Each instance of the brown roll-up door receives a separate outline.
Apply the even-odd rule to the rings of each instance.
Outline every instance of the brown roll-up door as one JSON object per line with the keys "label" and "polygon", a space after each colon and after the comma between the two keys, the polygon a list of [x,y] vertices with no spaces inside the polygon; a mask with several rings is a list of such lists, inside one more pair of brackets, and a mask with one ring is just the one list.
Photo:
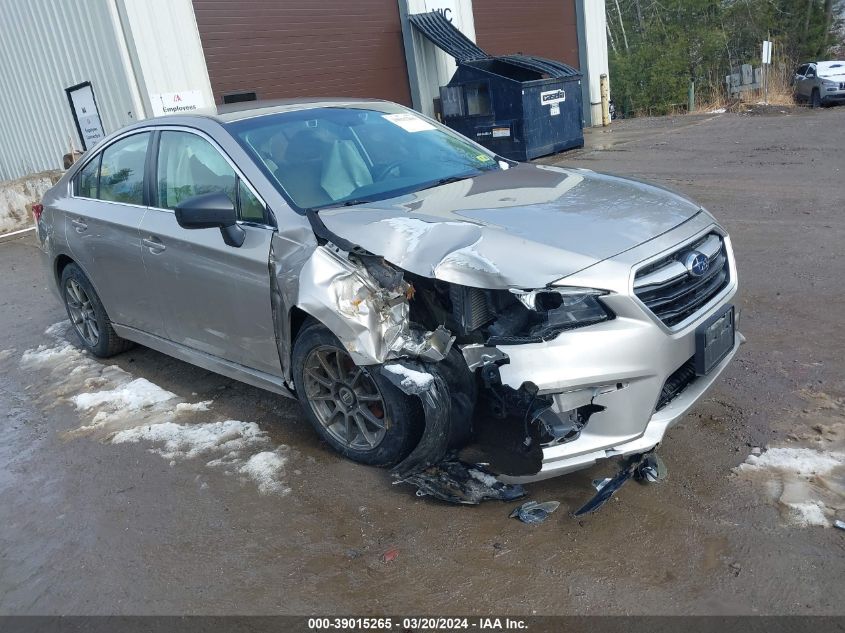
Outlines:
{"label": "brown roll-up door", "polygon": [[254,91],[259,99],[302,97],[371,97],[411,104],[398,7],[396,0],[216,0],[194,0],[193,4],[213,92],[218,103],[222,103],[224,94]]}
{"label": "brown roll-up door", "polygon": [[490,55],[502,55],[520,53],[562,61],[576,68],[580,67],[579,63],[575,0],[473,0],[473,11],[477,44]]}

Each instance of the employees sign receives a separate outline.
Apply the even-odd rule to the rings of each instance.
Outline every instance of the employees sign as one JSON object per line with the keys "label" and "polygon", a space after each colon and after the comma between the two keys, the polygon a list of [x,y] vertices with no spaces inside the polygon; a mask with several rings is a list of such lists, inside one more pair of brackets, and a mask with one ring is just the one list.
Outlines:
{"label": "employees sign", "polygon": [[184,91],[171,93],[160,93],[151,95],[151,104],[154,116],[159,116],[185,113],[197,110],[206,107],[201,91],[197,90]]}

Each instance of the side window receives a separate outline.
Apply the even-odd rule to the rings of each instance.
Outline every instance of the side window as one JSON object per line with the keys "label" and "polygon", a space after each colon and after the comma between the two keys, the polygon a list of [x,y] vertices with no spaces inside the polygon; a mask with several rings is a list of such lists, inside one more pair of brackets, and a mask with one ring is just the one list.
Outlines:
{"label": "side window", "polygon": [[75,195],[79,197],[96,199],[101,155],[98,155],[83,168],[77,176],[75,188]]}
{"label": "side window", "polygon": [[234,171],[216,148],[203,138],[193,133],[174,131],[162,131],[160,138],[157,172],[158,194],[157,206],[161,208],[173,209],[184,200],[198,195],[220,191],[229,196],[232,201],[236,203],[236,185],[237,179]]}
{"label": "side window", "polygon": [[803,76],[806,74],[807,69],[807,65],[800,65],[796,71],[797,76],[798,75]]}
{"label": "side window", "polygon": [[147,148],[151,134],[147,132],[127,137],[116,142],[105,149],[102,154],[100,173],[99,192],[99,200],[110,201],[143,205],[144,170]]}
{"label": "side window", "polygon": [[254,222],[263,224],[267,222],[266,217],[265,207],[242,181],[238,179],[238,191],[240,214],[240,218],[245,221]]}
{"label": "side window", "polygon": [[816,71],[815,66],[811,65],[807,69],[806,73],[806,77],[809,78],[814,78],[816,75]]}

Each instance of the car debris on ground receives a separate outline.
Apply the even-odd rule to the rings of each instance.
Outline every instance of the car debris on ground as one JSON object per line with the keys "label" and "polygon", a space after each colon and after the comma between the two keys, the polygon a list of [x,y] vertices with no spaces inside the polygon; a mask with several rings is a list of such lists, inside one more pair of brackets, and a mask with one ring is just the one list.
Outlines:
{"label": "car debris on ground", "polygon": [[524,503],[520,506],[514,509],[509,516],[512,518],[517,518],[524,523],[534,525],[542,524],[548,517],[552,513],[560,506],[560,502],[554,501],[544,502],[540,503],[532,500]]}

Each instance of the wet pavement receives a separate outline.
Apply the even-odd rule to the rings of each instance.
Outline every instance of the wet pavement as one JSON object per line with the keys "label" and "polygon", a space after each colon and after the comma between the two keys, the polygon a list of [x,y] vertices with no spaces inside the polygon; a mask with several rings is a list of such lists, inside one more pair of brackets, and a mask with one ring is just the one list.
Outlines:
{"label": "wet pavement", "polygon": [[[690,195],[711,210],[731,232],[740,272],[742,328],[749,340],[716,388],[668,437],[659,451],[669,470],[668,480],[654,485],[629,484],[597,514],[577,520],[568,516],[590,496],[590,481],[614,474],[610,464],[529,486],[530,499],[561,501],[560,509],[536,527],[507,518],[520,501],[461,508],[415,497],[411,489],[392,485],[387,472],[343,461],[319,443],[295,403],[138,347],[105,363],[77,354],[61,305],[47,288],[32,234],[0,240],[0,410],[5,411],[0,459],[0,614],[83,614],[639,614],[668,613],[840,614],[845,612],[845,532],[812,524],[844,517],[845,354],[844,314],[845,169],[838,130],[845,124],[845,108],[623,121],[588,134],[588,148],[555,159],[558,163],[649,179]],[[163,422],[172,433],[161,438],[149,430]],[[77,396],[92,393],[109,395],[97,402]]]}

